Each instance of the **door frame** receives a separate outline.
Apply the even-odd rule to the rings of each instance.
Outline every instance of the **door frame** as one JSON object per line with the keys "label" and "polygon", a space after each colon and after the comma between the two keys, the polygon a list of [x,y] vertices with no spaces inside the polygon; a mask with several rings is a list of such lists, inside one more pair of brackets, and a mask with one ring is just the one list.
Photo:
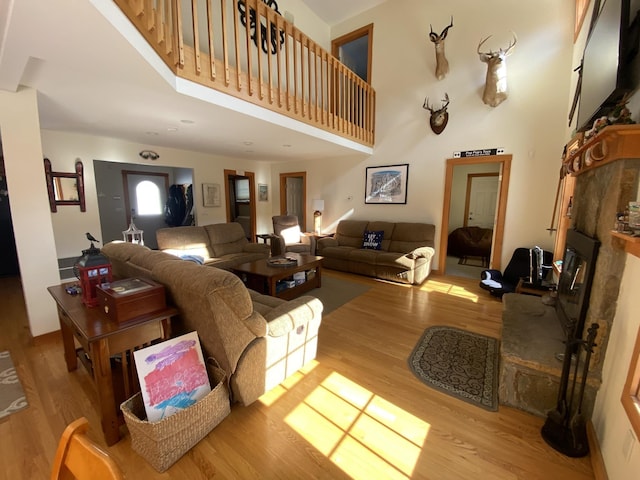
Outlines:
{"label": "door frame", "polygon": [[374,23],[371,23],[334,39],[331,42],[331,48],[332,56],[339,60],[339,48],[343,45],[362,37],[368,34],[367,71],[367,76],[366,83],[370,85],[372,77],[372,54],[373,32]]}
{"label": "door frame", "polygon": [[300,172],[290,172],[280,173],[279,177],[280,189],[280,215],[287,215],[286,184],[287,178],[302,178],[302,201],[303,205],[302,212],[302,222],[301,229],[306,232],[307,226],[306,222],[307,216],[307,194],[306,187],[307,183],[306,178],[306,171],[302,171]]}
{"label": "door frame", "polygon": [[227,223],[231,222],[230,207],[231,202],[230,200],[229,181],[232,177],[241,176],[249,178],[249,189],[250,197],[249,204],[251,217],[250,220],[250,233],[252,241],[255,242],[256,240],[257,223],[256,216],[256,194],[255,173],[253,172],[246,171],[239,173],[235,170],[224,169],[224,182],[226,206],[225,210]]}
{"label": "door frame", "polygon": [[441,228],[438,269],[438,273],[444,274],[446,270],[447,244],[453,175],[454,166],[493,163],[500,164],[500,180],[493,236],[489,268],[499,270],[501,269],[501,260],[503,244],[504,230],[512,155],[508,155],[497,155],[480,157],[460,158],[450,158],[446,160],[445,187]]}

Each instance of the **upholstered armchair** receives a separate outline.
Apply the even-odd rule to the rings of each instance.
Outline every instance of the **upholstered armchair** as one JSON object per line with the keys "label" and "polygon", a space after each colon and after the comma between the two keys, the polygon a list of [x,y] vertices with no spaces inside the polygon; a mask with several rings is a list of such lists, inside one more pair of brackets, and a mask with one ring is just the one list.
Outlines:
{"label": "upholstered armchair", "polygon": [[283,255],[288,252],[305,253],[314,255],[316,250],[316,239],[314,235],[302,232],[299,225],[297,216],[293,215],[272,216],[274,235],[272,242],[272,255]]}

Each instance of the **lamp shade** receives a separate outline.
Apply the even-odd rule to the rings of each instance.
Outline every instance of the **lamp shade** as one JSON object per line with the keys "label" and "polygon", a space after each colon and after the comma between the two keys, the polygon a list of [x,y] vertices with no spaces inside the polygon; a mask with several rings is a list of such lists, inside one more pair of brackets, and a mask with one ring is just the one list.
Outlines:
{"label": "lamp shade", "polygon": [[312,203],[312,207],[314,211],[321,211],[321,213],[324,209],[324,200],[320,199],[314,199]]}

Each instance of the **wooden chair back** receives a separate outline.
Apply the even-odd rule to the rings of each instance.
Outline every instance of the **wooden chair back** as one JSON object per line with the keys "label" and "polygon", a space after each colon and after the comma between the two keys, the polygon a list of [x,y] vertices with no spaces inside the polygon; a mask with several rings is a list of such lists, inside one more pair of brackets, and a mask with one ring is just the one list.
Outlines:
{"label": "wooden chair back", "polygon": [[97,480],[121,480],[125,478],[122,472],[115,462],[86,435],[89,425],[86,418],[81,417],[68,425],[61,436],[54,461],[50,480],[82,480],[86,479]]}

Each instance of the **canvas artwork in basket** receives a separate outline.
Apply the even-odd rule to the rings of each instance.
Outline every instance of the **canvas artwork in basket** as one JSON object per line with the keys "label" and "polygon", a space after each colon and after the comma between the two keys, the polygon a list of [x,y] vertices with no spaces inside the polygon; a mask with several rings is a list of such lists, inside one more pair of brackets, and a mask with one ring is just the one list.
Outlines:
{"label": "canvas artwork in basket", "polygon": [[[178,363],[183,369],[173,369],[174,372],[180,371],[173,390],[167,387],[167,382],[161,388],[173,392],[175,399],[160,401],[161,408],[153,408],[145,398],[154,398],[158,396],[156,392],[146,390],[148,384],[144,382],[138,362],[143,362],[143,358],[163,352],[158,358],[152,356],[152,362],[170,359],[176,360],[179,356],[165,354],[178,351],[189,351],[179,344],[185,338],[179,337],[156,346],[155,352],[139,350],[140,360],[136,354],[136,362],[141,381],[142,391],[121,404],[125,422],[131,435],[132,448],[146,460],[159,472],[164,472],[208,434],[230,413],[229,392],[225,382],[226,374],[214,358],[208,358],[206,364],[206,391],[204,397],[191,401],[195,397],[193,385],[200,379],[196,366],[191,365],[194,371],[190,373],[184,367],[193,363],[183,359],[183,363]],[[149,368],[142,368],[142,372],[149,372]],[[181,386],[190,390],[180,391]],[[197,341],[197,351],[201,350]],[[178,345],[178,348],[166,349]],[[154,378],[147,375],[146,379]],[[158,417],[158,410],[162,412]],[[151,371],[157,372],[154,367]]]}

